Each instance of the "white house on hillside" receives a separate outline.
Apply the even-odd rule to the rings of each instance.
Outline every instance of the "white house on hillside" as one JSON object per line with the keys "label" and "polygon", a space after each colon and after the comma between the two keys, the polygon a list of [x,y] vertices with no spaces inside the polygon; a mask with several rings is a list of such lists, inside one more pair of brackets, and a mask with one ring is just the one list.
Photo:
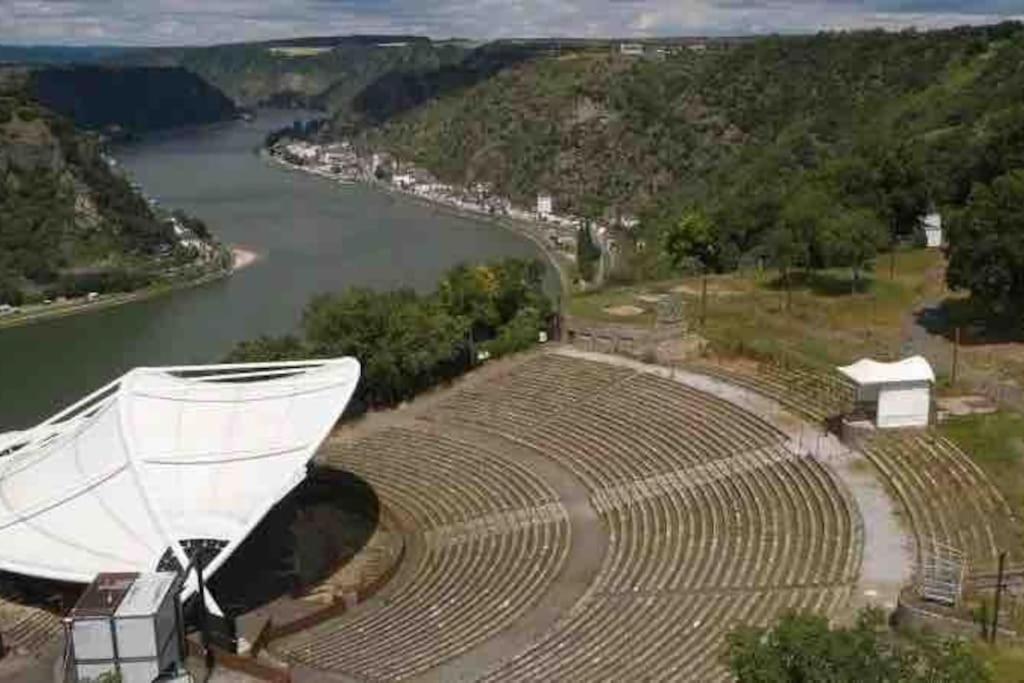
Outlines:
{"label": "white house on hillside", "polygon": [[838,368],[839,372],[853,381],[856,386],[856,401],[859,409],[873,416],[875,425],[880,429],[925,427],[930,423],[931,390],[935,380],[933,369],[924,357],[916,356],[896,362],[885,363],[867,359],[863,359],[851,365]]}
{"label": "white house on hillside", "polygon": [[943,242],[943,236],[942,217],[938,212],[933,212],[926,215],[921,219],[920,223],[926,239],[926,246],[929,248],[938,248],[942,246]]}
{"label": "white house on hillside", "polygon": [[537,198],[536,211],[538,217],[546,219],[553,214],[553,199],[550,194],[538,194]]}

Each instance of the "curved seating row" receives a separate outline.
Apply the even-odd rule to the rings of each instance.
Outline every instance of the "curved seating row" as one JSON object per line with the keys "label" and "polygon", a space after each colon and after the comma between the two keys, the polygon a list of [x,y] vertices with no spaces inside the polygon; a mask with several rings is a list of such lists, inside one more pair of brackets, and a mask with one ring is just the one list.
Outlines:
{"label": "curved seating row", "polygon": [[[785,436],[770,425],[728,403],[660,377],[643,373],[615,379],[584,402],[536,419],[524,430],[499,419],[505,385],[490,386],[473,397],[489,407],[473,413],[445,413],[442,419],[481,429],[540,451],[575,473],[591,493],[591,501],[605,524],[610,543],[602,566],[584,598],[554,627],[531,646],[490,673],[493,679],[571,680],[619,680],[642,671],[645,678],[681,678],[710,681],[725,674],[719,661],[725,634],[735,623],[764,623],[784,608],[817,609],[828,614],[844,603],[859,570],[862,531],[854,504],[828,470],[814,460],[796,456],[785,448]],[[489,419],[475,419],[483,411]]]}
{"label": "curved seating row", "polygon": [[736,367],[730,368],[706,362],[692,363],[687,368],[751,390],[773,399],[796,414],[818,424],[827,418],[849,411],[854,402],[854,388],[840,376],[800,367],[786,367],[771,363],[761,363],[754,369],[746,370]]}
{"label": "curved seating row", "polygon": [[789,451],[786,436],[762,420],[726,402],[667,379],[614,366],[553,355],[534,356],[487,385],[456,391],[413,428],[392,428],[346,444],[334,442],[326,448],[329,462],[366,478],[422,549],[385,593],[347,615],[280,643],[278,648],[297,661],[367,679],[400,679],[423,673],[510,626],[543,594],[564,561],[571,536],[567,517],[555,491],[513,455],[528,450],[548,457],[580,480],[608,538],[607,549],[582,597],[531,643],[483,673],[491,679],[571,680],[678,679],[709,681],[727,677],[720,661],[726,634],[735,624],[766,624],[785,609],[811,609],[830,615],[843,606],[858,575],[863,534],[854,503],[830,470],[815,460]]}
{"label": "curved seating row", "polygon": [[919,568],[929,555],[940,556],[946,554],[941,546],[950,546],[965,554],[970,573],[994,571],[1000,550],[1009,551],[1011,562],[1021,560],[1022,541],[1019,522],[1005,499],[981,469],[951,441],[933,432],[877,435],[865,446],[864,452],[892,489],[904,508],[916,542]]}
{"label": "curved seating row", "polygon": [[18,603],[0,596],[0,628],[5,648],[31,653],[38,652],[59,636],[62,629],[61,619],[58,615],[42,609]]}
{"label": "curved seating row", "polygon": [[290,658],[312,667],[342,671],[362,679],[396,679],[414,675],[457,655],[513,622],[534,601],[562,565],[569,543],[568,519],[553,490],[522,466],[473,445],[420,430],[393,428],[349,444],[329,444],[324,451],[328,464],[353,472],[371,484],[387,507],[419,542],[423,550],[410,560],[416,564],[385,599],[371,602],[346,615],[275,644],[275,649]]}

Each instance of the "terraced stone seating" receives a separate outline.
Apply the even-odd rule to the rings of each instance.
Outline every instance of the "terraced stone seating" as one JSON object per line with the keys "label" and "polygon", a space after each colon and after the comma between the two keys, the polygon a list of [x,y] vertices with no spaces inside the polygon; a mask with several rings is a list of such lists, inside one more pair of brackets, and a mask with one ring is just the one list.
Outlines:
{"label": "terraced stone seating", "polygon": [[698,362],[686,366],[695,372],[719,378],[732,384],[746,388],[773,399],[798,415],[818,424],[827,418],[849,411],[854,403],[854,387],[837,374],[792,366],[786,367],[772,363],[760,363],[754,368],[726,367],[706,362]]}
{"label": "terraced stone seating", "polygon": [[936,544],[951,546],[965,553],[971,574],[995,571],[1000,549],[1008,551],[1011,564],[1021,562],[1019,524],[1007,502],[981,469],[952,442],[933,432],[915,433],[878,434],[864,447],[865,454],[878,469],[902,504],[917,545],[918,569],[928,554],[941,554]]}
{"label": "terraced stone seating", "polygon": [[[591,396],[630,376],[630,371],[601,364],[574,361],[555,355],[544,355],[530,362],[516,367],[495,381],[484,386],[461,389],[438,408],[436,415],[439,419],[449,417],[458,422],[474,425],[503,433],[528,432],[539,421],[549,419],[553,414],[570,409]],[[500,400],[494,401],[493,386],[501,386]]]}
{"label": "terraced stone seating", "polygon": [[60,617],[46,610],[22,604],[0,594],[0,633],[3,637],[4,645],[8,649],[24,653],[35,653],[40,651],[59,636],[62,630],[62,623]]}
{"label": "terraced stone seating", "polygon": [[365,477],[424,549],[378,598],[337,620],[278,644],[294,660],[367,679],[396,679],[424,673],[505,629],[516,630],[516,621],[552,582],[569,547],[568,517],[555,492],[515,458],[544,456],[574,475],[588,493],[590,525],[607,534],[607,548],[584,591],[571,607],[548,621],[527,646],[520,644],[477,674],[492,680],[599,680],[666,679],[708,681],[728,678],[720,659],[728,630],[738,623],[766,624],[785,609],[811,609],[829,615],[844,607],[859,572],[863,532],[855,505],[831,471],[814,459],[794,453],[782,431],[731,404],[668,379],[607,364],[550,354],[532,357],[501,376],[452,392],[407,428],[389,429],[348,444],[327,447],[328,462]]}
{"label": "terraced stone seating", "polygon": [[467,649],[505,627],[530,606],[558,570],[568,547],[569,531],[566,515],[553,490],[523,467],[474,445],[415,430],[394,428],[350,444],[331,444],[326,447],[327,463],[353,472],[370,483],[390,510],[421,543],[422,552],[405,560],[415,564],[385,601],[279,642],[276,649],[294,660],[318,668],[338,670],[363,679],[395,679],[417,674]]}
{"label": "terraced stone seating", "polygon": [[545,452],[576,473],[586,485],[611,539],[605,561],[588,593],[549,634],[490,674],[494,680],[608,680],[643,673],[651,678],[715,679],[726,675],[719,662],[725,633],[736,623],[764,623],[786,608],[815,609],[828,613],[844,603],[859,568],[860,536],[855,508],[826,469],[813,460],[796,457],[783,447],[784,436],[767,424],[715,398],[650,375],[636,375],[593,397],[580,409],[563,412],[515,439]]}

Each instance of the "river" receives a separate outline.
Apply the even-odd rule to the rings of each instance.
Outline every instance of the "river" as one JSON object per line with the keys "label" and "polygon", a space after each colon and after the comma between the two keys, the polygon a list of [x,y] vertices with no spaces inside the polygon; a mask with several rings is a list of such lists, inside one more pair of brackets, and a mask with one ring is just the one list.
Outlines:
{"label": "river", "polygon": [[538,247],[525,238],[484,221],[477,221],[362,185],[339,186],[331,181],[266,163],[255,152],[267,131],[289,123],[295,113],[265,112],[254,122],[238,122],[159,136],[115,150],[115,155],[147,193],[171,208],[181,208],[203,219],[223,241],[258,251],[262,260],[224,280],[134,303],[0,331],[0,432],[28,427],[135,366],[216,362],[238,341],[264,334],[281,334],[296,330],[303,306],[313,294],[357,285],[377,288],[410,287],[429,291],[445,269],[455,264],[508,256],[541,257]]}

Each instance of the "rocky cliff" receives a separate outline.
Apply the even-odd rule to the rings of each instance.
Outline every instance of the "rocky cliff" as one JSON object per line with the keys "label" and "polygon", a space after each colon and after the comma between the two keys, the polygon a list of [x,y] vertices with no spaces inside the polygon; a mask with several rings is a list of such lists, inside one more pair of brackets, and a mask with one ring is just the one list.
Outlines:
{"label": "rocky cliff", "polygon": [[77,129],[71,121],[40,104],[31,94],[32,73],[24,69],[0,69],[0,304],[78,293],[85,286],[89,291],[128,290],[150,283],[169,267],[193,263],[198,255],[182,248],[166,215],[158,216],[143,197],[113,167],[112,163],[103,153],[98,135]]}

